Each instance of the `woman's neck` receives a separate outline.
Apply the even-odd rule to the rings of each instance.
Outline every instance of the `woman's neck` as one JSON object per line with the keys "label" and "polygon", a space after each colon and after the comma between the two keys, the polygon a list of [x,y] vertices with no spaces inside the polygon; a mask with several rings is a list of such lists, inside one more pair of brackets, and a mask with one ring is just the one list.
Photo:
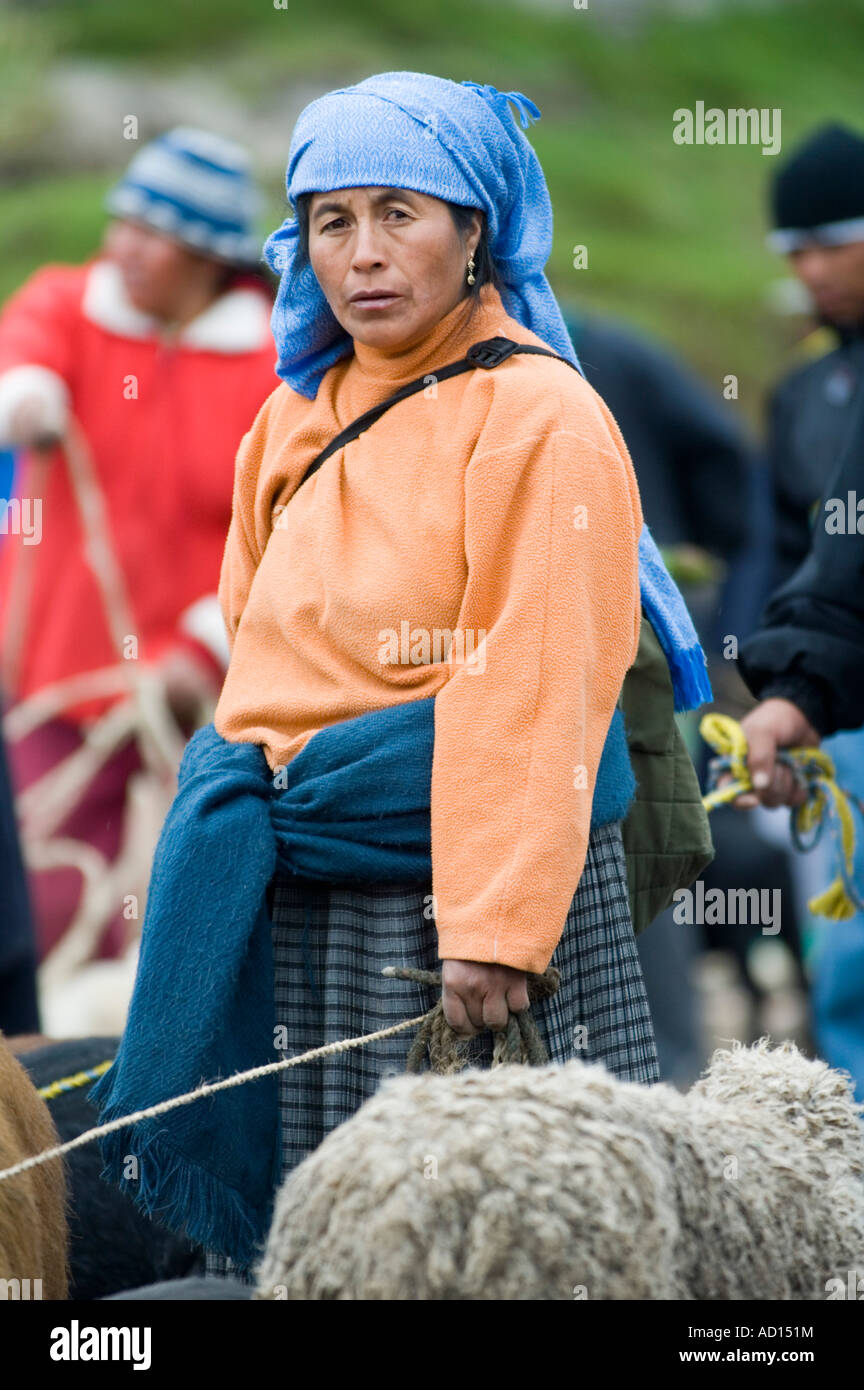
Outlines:
{"label": "woman's neck", "polygon": [[499,293],[490,283],[482,286],[478,295],[466,295],[433,326],[421,339],[406,346],[398,344],[385,348],[377,347],[354,340],[353,368],[364,376],[381,380],[406,381],[420,375],[426,365],[439,366],[462,355],[456,346],[464,341],[469,329],[477,341],[488,335],[484,331],[483,323],[503,311]]}

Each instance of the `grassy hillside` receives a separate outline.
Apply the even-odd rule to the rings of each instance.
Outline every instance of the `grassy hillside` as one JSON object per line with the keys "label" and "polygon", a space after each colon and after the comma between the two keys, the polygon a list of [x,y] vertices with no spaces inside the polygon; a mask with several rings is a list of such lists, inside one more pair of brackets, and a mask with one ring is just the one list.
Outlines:
{"label": "grassy hillside", "polygon": [[[783,351],[782,330],[766,306],[766,289],[784,268],[763,246],[766,181],[803,133],[820,121],[837,117],[864,128],[860,57],[864,44],[864,0],[799,0],[741,8],[732,0],[698,19],[647,12],[623,28],[601,20],[603,0],[577,11],[563,1],[535,6],[477,0],[470,7],[452,0],[332,0],[324,7],[289,0],[285,10],[265,0],[151,0],[147,5],[117,5],[115,0],[43,3],[37,9],[18,5],[0,16],[0,81],[4,89],[0,158],[6,177],[0,196],[0,296],[45,259],[78,259],[96,243],[103,223],[98,197],[112,178],[105,172],[61,167],[51,158],[50,94],[55,64],[92,60],[123,73],[184,74],[192,65],[223,80],[226,90],[253,109],[295,82],[333,87],[389,68],[413,68],[523,91],[540,105],[544,118],[528,132],[547,172],[557,219],[550,273],[560,297],[625,316],[660,335],[715,384],[728,372],[739,374],[742,408],[755,414],[763,387],[776,371]],[[702,100],[709,106],[781,108],[783,149],[778,161],[752,146],[677,146],[672,141],[673,111]],[[281,191],[274,173],[268,183],[268,224],[281,220]],[[588,269],[573,270],[572,247],[588,246]]]}

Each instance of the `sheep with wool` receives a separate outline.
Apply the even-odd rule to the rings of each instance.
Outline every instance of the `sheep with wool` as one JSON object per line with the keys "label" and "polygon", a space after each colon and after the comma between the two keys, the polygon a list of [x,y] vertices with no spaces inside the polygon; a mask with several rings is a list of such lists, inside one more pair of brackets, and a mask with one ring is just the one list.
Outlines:
{"label": "sheep with wool", "polygon": [[471,1068],[450,1077],[428,1073],[392,1078],[289,1175],[278,1193],[269,1240],[257,1271],[257,1299],[554,1300],[581,1298],[647,1300],[826,1299],[828,1282],[864,1265],[864,1131],[847,1075],[804,1056],[791,1042],[774,1047],[766,1040],[716,1051],[704,1076],[685,1095],[665,1084],[649,1086],[618,1081],[599,1063]]}

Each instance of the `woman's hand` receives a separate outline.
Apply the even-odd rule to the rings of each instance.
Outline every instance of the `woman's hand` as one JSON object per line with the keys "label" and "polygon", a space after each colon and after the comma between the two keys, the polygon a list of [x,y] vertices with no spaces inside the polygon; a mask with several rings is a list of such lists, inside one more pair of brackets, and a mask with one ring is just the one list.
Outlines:
{"label": "woman's hand", "polygon": [[445,959],[442,963],[442,996],[445,1020],[460,1037],[471,1038],[487,1027],[498,1031],[506,1028],[510,1013],[524,1010],[529,1004],[526,972],[503,965],[479,962]]}

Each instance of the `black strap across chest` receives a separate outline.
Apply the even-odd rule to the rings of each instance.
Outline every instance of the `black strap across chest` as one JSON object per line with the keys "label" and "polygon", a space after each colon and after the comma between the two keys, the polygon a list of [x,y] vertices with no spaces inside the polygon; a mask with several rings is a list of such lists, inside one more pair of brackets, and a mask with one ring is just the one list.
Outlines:
{"label": "black strap across chest", "polygon": [[462,358],[406,384],[386,399],[358,417],[333,438],[310,464],[299,484],[298,489],[333,454],[358,437],[394,405],[429,386],[430,382],[440,382],[476,368],[492,369],[514,354],[536,354],[554,358],[577,370],[572,362],[548,349],[534,345],[517,343],[505,337],[495,337],[474,343]]}

